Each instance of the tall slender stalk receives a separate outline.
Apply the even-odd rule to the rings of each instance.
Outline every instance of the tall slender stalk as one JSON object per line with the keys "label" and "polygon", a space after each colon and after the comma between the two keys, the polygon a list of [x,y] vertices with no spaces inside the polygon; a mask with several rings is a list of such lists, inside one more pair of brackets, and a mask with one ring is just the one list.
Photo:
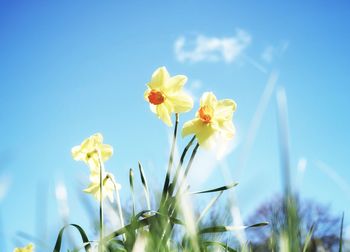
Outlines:
{"label": "tall slender stalk", "polygon": [[178,166],[177,166],[173,181],[172,182],[170,185],[169,191],[169,195],[172,196],[172,194],[176,186],[179,175],[185,158],[187,153],[189,149],[193,143],[195,139],[195,137],[194,135],[184,149],[180,158],[180,160]]}
{"label": "tall slender stalk", "polygon": [[166,198],[168,193],[168,189],[169,185],[171,172],[173,164],[174,155],[175,145],[176,145],[177,131],[179,120],[179,116],[177,112],[175,115],[175,124],[173,136],[173,140],[170,153],[168,167],[166,175],[166,177],[163,188],[161,204]]}
{"label": "tall slender stalk", "polygon": [[98,150],[97,150],[99,166],[99,183],[100,191],[99,198],[100,196],[99,217],[99,226],[100,236],[100,240],[99,244],[98,249],[99,252],[102,252],[103,248],[103,242],[102,244],[104,234],[103,229],[103,172],[104,168],[102,160],[100,151]]}
{"label": "tall slender stalk", "polygon": [[183,183],[184,183],[188,173],[190,170],[190,169],[192,166],[193,161],[199,147],[199,146],[198,142],[192,152],[190,159],[186,168],[183,176],[179,186],[179,190],[177,191],[180,191],[183,185]]}

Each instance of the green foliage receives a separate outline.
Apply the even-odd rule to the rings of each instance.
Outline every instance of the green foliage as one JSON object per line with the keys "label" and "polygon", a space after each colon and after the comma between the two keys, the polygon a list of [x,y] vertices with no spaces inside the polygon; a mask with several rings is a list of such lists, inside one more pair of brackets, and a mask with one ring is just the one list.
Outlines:
{"label": "green foliage", "polygon": [[[150,202],[150,192],[143,166],[139,161],[138,165],[140,178],[147,204],[146,209],[136,213],[135,208],[134,174],[132,169],[129,170],[129,179],[132,202],[132,212],[129,222],[123,227],[109,234],[104,236],[102,240],[98,241],[99,251],[109,252],[124,251],[183,251],[210,251],[217,250],[233,252],[237,251],[225,243],[219,240],[208,240],[205,234],[212,233],[224,233],[241,229],[257,227],[267,225],[267,223],[260,223],[247,226],[236,227],[223,225],[202,227],[202,220],[205,215],[216,202],[223,192],[231,189],[238,185],[234,182],[226,185],[211,189],[194,192],[189,192],[186,183],[186,179],[191,167],[199,147],[198,143],[193,147],[195,140],[195,136],[191,139],[184,149],[176,167],[175,174],[171,176],[174,163],[174,151],[177,133],[178,120],[178,116],[176,115],[173,143],[171,149],[169,160],[168,170],[165,179],[162,195],[157,210],[152,210]],[[185,202],[189,196],[209,193],[218,193],[202,211],[199,217],[195,217],[192,209],[190,209]],[[79,232],[82,238],[85,251],[89,251],[91,247],[90,242],[83,229],[79,225],[72,224]],[[54,252],[60,252],[64,227],[59,233],[54,250]],[[178,238],[174,239],[174,228],[181,234]],[[186,156],[190,151],[192,146],[192,152],[185,165]]]}

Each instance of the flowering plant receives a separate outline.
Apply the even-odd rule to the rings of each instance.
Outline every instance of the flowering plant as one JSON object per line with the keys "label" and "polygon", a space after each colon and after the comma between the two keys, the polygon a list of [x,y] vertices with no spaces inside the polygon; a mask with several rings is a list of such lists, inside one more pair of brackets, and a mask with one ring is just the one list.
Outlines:
{"label": "flowering plant", "polygon": [[[139,163],[139,171],[147,205],[145,209],[139,212],[135,211],[135,201],[133,200],[131,218],[124,223],[124,217],[119,194],[121,187],[116,181],[114,176],[105,169],[105,163],[113,154],[113,147],[103,143],[103,134],[97,133],[87,138],[79,145],[72,148],[72,155],[75,160],[86,162],[90,172],[90,183],[84,192],[91,194],[99,203],[99,241],[90,240],[82,227],[76,224],[71,224],[62,228],[59,233],[54,247],[53,252],[60,252],[65,228],[71,226],[77,229],[83,241],[82,248],[86,251],[96,250],[100,252],[131,251],[210,251],[215,247],[225,251],[236,251],[224,241],[209,239],[207,234],[228,232],[234,230],[265,225],[268,223],[260,223],[248,226],[235,226],[217,225],[203,227],[202,220],[207,213],[224,191],[235,187],[237,183],[233,183],[212,189],[195,192],[190,192],[187,183],[187,177],[197,152],[200,148],[209,149],[216,145],[216,135],[228,140],[233,138],[235,134],[235,128],[232,121],[236,103],[230,99],[218,100],[212,92],[207,92],[202,95],[199,107],[194,118],[184,124],[181,132],[183,137],[192,136],[183,150],[179,160],[174,160],[175,147],[178,140],[179,116],[183,113],[190,111],[193,107],[193,99],[183,89],[188,77],[182,75],[178,75],[171,77],[165,67],[160,67],[153,73],[143,97],[149,104],[151,111],[168,126],[174,128],[168,166],[160,200],[157,205],[151,206],[149,189],[143,166]],[[118,230],[105,235],[104,224],[104,200],[116,203],[121,226]],[[188,200],[189,195],[205,194],[212,193],[217,194],[203,210],[198,217],[194,215]],[[129,177],[132,198],[134,199],[134,171],[130,169]],[[17,248],[14,252],[33,251],[33,246],[29,245],[23,249]],[[182,231],[176,231],[177,225]],[[173,115],[174,123],[170,120]]]}

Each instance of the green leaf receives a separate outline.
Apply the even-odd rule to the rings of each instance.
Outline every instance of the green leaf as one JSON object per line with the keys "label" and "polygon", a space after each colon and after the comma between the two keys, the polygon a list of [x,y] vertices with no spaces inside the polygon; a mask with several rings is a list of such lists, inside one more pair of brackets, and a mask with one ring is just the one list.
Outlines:
{"label": "green leaf", "polygon": [[150,212],[154,214],[154,215],[144,218],[145,219],[136,220],[132,223],[125,226],[116,231],[113,232],[107,236],[103,239],[103,242],[106,242],[112,239],[128,232],[131,230],[137,229],[141,228],[150,224],[161,217],[163,218],[165,217],[169,219],[171,223],[183,225],[182,221],[176,218],[167,216],[156,211],[151,211],[147,210],[139,213],[135,216],[141,217],[144,213]]}
{"label": "green leaf", "polygon": [[342,252],[343,234],[343,229],[344,217],[344,213],[343,211],[341,222],[340,236],[339,241],[339,252]]}
{"label": "green leaf", "polygon": [[142,166],[140,162],[138,162],[138,164],[140,175],[141,180],[145,194],[147,204],[147,208],[150,209],[151,209],[150,202],[150,197],[149,193],[148,184],[146,178],[144,174],[144,171]]}
{"label": "green leaf", "polygon": [[130,168],[129,173],[129,179],[130,187],[132,198],[132,208],[133,212],[132,213],[132,217],[136,216],[135,215],[135,204],[134,189],[134,177],[133,170],[134,169]]}
{"label": "green leaf", "polygon": [[304,247],[303,248],[303,252],[306,252],[312,237],[314,230],[314,225],[312,225],[305,239]]}
{"label": "green leaf", "polygon": [[225,251],[233,252],[237,252],[238,251],[228,246],[227,245],[227,244],[221,242],[215,241],[202,241],[202,243],[205,247],[214,246],[220,247],[225,249]]}
{"label": "green leaf", "polygon": [[238,185],[238,183],[234,182],[228,185],[224,186],[223,186],[216,188],[208,190],[195,192],[191,192],[191,194],[197,194],[208,193],[215,192],[224,191],[232,188]]}
{"label": "green leaf", "polygon": [[251,228],[259,227],[268,225],[268,222],[262,222],[260,223],[259,223],[247,226],[214,226],[205,228],[199,231],[200,234],[209,233],[220,233],[230,231],[234,231]]}
{"label": "green leaf", "polygon": [[79,232],[81,237],[84,244],[85,251],[88,252],[91,247],[90,242],[84,230],[79,225],[75,224],[70,224],[65,226],[60,230],[60,231],[58,236],[56,242],[53,252],[60,252],[62,240],[62,237],[64,232],[67,227],[72,226],[76,228]]}

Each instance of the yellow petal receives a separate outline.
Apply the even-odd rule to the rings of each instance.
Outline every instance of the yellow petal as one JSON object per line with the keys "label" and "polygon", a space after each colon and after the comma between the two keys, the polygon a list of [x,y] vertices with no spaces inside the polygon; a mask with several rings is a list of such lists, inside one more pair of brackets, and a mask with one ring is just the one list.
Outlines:
{"label": "yellow petal", "polygon": [[176,92],[182,91],[181,90],[186,82],[187,81],[187,77],[183,75],[178,75],[171,77],[166,83],[165,88],[164,86],[164,91],[168,93],[169,94]]}
{"label": "yellow petal", "polygon": [[216,134],[214,133],[218,132],[218,129],[214,123],[209,124],[203,123],[201,123],[201,127],[200,128],[196,134],[197,142],[198,140],[199,145],[205,148],[210,148],[211,146],[211,138]]}
{"label": "yellow petal", "polygon": [[107,144],[101,144],[100,149],[101,156],[103,161],[106,161],[107,160],[112,156],[113,152],[113,147]]}
{"label": "yellow petal", "polygon": [[102,143],[103,141],[103,137],[101,133],[97,133],[91,136],[87,139],[82,142],[81,147],[82,151],[86,151],[89,152],[94,150],[96,146]]}
{"label": "yellow petal", "polygon": [[214,110],[217,104],[217,99],[215,95],[211,92],[204,92],[200,100],[200,105],[201,107],[205,106],[209,106],[213,108]]}
{"label": "yellow petal", "polygon": [[173,107],[173,112],[176,113],[181,113],[186,112],[192,109],[193,107],[193,101],[192,97],[185,93],[186,92],[180,91],[182,92],[178,92],[172,95],[167,97],[169,101],[170,101]]}
{"label": "yellow petal", "polygon": [[202,122],[197,118],[194,119],[189,121],[185,123],[184,123],[182,131],[182,137],[184,137],[188,135],[195,134],[201,129],[201,126]]}
{"label": "yellow petal", "polygon": [[33,244],[28,244],[28,245],[22,248],[15,248],[13,252],[33,252],[34,250],[34,248]]}
{"label": "yellow petal", "polygon": [[212,123],[208,124],[209,123],[204,123],[198,118],[196,118],[192,120],[185,123],[182,130],[182,135],[183,137],[189,135],[194,134],[200,146],[207,148],[211,146],[211,139],[219,129],[218,125],[216,123]]}
{"label": "yellow petal", "polygon": [[164,87],[165,82],[169,79],[169,74],[166,68],[164,66],[155,70],[155,72],[153,73],[151,81],[148,84],[149,87],[154,90],[158,90]]}
{"label": "yellow petal", "polygon": [[148,88],[144,93],[144,99],[148,102],[149,102],[149,98],[148,97],[151,91],[152,90]]}
{"label": "yellow petal", "polygon": [[217,105],[215,109],[215,118],[218,120],[231,120],[232,118],[233,113],[236,109],[236,104],[233,100],[229,99],[225,99],[217,102]]}
{"label": "yellow petal", "polygon": [[235,133],[236,132],[235,127],[232,121],[230,120],[231,121],[226,121],[220,125],[221,130],[221,134],[223,134],[223,136],[227,139],[232,139],[234,137]]}
{"label": "yellow petal", "polygon": [[170,127],[172,126],[171,118],[170,115],[171,111],[169,111],[169,108],[163,103],[159,105],[157,105],[156,110],[158,117],[166,124]]}
{"label": "yellow petal", "polygon": [[95,197],[95,195],[99,190],[99,184],[97,183],[90,183],[88,187],[89,188],[84,189],[83,191],[87,193],[93,194]]}
{"label": "yellow petal", "polygon": [[86,162],[88,165],[90,169],[91,170],[95,170],[99,172],[100,166],[100,162],[98,156],[98,154],[97,153],[93,153],[90,158],[87,159]]}
{"label": "yellow petal", "polygon": [[[92,182],[89,184],[88,188],[84,189],[83,191],[90,194],[98,201],[100,200],[100,189],[99,176],[91,175],[90,178]],[[106,180],[104,178],[103,189],[103,198],[104,200],[107,196],[112,203],[114,200],[114,185],[112,181],[110,179]],[[108,173],[110,176],[114,176],[112,174]]]}
{"label": "yellow petal", "polygon": [[81,151],[81,147],[80,146],[76,146],[72,148],[71,153],[74,160],[84,160],[86,155],[86,154]]}

